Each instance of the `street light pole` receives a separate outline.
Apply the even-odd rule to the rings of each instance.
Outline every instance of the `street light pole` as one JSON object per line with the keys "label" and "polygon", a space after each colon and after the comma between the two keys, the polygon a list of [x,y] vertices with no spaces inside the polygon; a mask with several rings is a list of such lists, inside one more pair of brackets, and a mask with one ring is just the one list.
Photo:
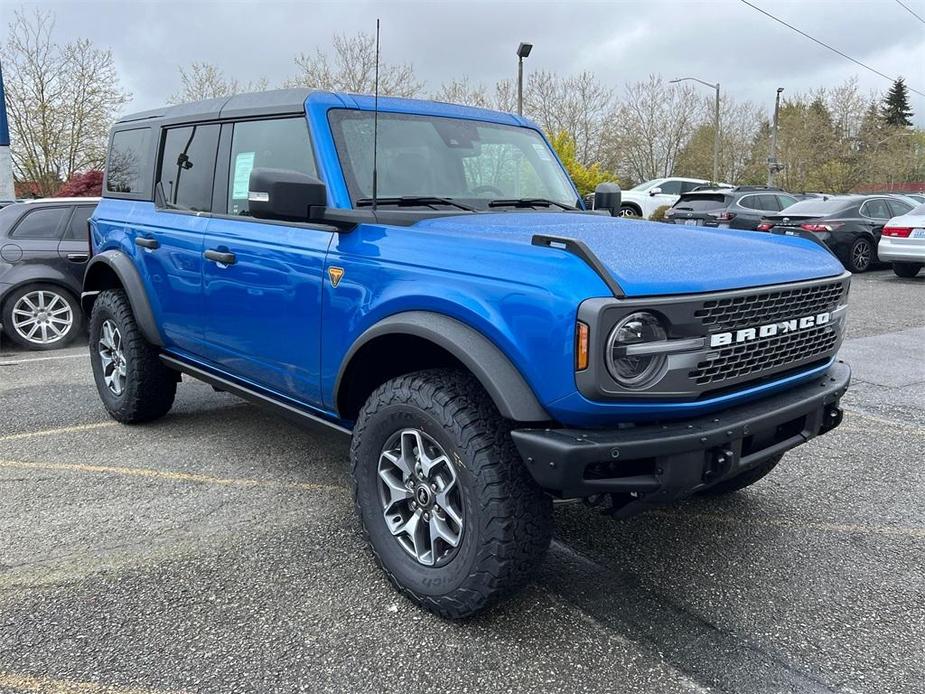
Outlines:
{"label": "street light pole", "polygon": [[523,115],[523,59],[529,56],[532,49],[533,45],[529,43],[521,42],[517,48],[518,64],[517,93],[518,105],[518,115]]}
{"label": "street light pole", "polygon": [[690,77],[686,77],[669,81],[673,84],[685,81],[694,81],[711,88],[715,90],[714,132],[713,175],[712,173],[713,183],[718,183],[719,171],[720,143],[720,83],[713,84],[697,78]]}
{"label": "street light pole", "polygon": [[774,113],[771,136],[770,150],[768,160],[768,172],[767,183],[768,187],[773,187],[774,183],[774,178],[779,169],[779,165],[777,159],[777,153],[779,118],[780,96],[784,88],[779,87],[776,92]]}

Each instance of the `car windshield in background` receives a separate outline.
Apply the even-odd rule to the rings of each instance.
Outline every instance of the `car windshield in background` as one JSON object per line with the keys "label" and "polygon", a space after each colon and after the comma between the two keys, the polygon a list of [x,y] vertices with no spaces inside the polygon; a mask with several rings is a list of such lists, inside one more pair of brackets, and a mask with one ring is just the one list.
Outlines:
{"label": "car windshield in background", "polygon": [[726,196],[719,194],[698,194],[694,195],[685,195],[675,204],[674,208],[678,210],[692,211],[696,212],[715,209],[723,207],[727,204]]}
{"label": "car windshield in background", "polygon": [[835,199],[830,199],[826,200],[814,198],[798,202],[782,210],[779,214],[786,215],[807,215],[820,216],[829,215],[848,208],[857,203],[857,200]]}
{"label": "car windshield in background", "polygon": [[[543,199],[555,205],[575,206],[576,195],[569,180],[543,138],[533,129],[461,119],[380,112],[378,118],[378,180],[377,197],[397,199],[404,197],[439,198],[465,203],[486,210],[492,200]],[[372,198],[373,112],[337,108],[330,116],[335,143],[353,202]]]}

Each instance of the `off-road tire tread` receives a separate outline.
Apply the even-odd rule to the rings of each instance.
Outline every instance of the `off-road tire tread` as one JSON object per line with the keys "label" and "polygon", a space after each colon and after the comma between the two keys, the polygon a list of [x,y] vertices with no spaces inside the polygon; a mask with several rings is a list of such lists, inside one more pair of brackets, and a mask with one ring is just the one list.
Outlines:
{"label": "off-road tire tread", "polygon": [[473,501],[481,507],[483,544],[478,548],[472,571],[460,587],[444,596],[421,595],[401,584],[384,563],[364,527],[363,532],[377,563],[397,590],[415,603],[445,618],[462,619],[483,610],[521,587],[527,582],[549,546],[552,530],[552,500],[538,487],[525,468],[510,436],[510,425],[498,412],[487,394],[476,380],[464,372],[447,369],[435,369],[405,375],[384,383],[368,399],[356,420],[351,448],[351,465],[354,499],[358,516],[362,517],[357,482],[361,465],[371,463],[359,459],[357,451],[367,425],[380,409],[391,404],[411,405],[428,411],[438,419],[459,445],[461,457],[475,479],[478,487]]}
{"label": "off-road tire tread", "polygon": [[719,483],[699,493],[704,496],[716,496],[723,495],[735,492],[745,488],[755,483],[767,475],[775,468],[782,458],[782,455],[777,455],[763,462],[754,468],[746,471],[737,476]]}
{"label": "off-road tire tread", "polygon": [[[160,362],[158,350],[145,339],[135,320],[130,303],[124,291],[120,289],[104,290],[94,302],[91,319],[91,335],[97,335],[97,327],[103,323],[103,312],[107,311],[117,320],[122,336],[123,351],[128,362],[134,366],[138,388],[126,389],[125,397],[117,409],[106,408],[112,418],[124,424],[145,423],[159,418],[168,413],[174,402],[177,385],[176,374]],[[91,341],[91,355],[96,347]]]}

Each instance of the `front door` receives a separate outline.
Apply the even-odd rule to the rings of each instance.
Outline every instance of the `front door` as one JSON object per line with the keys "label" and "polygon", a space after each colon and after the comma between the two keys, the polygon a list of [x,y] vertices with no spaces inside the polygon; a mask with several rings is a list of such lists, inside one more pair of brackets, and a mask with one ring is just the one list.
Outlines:
{"label": "front door", "polygon": [[212,218],[208,222],[204,241],[203,268],[205,331],[204,337],[209,361],[230,374],[308,404],[320,406],[320,330],[324,261],[333,236],[330,228],[256,220],[250,216],[247,199],[249,174],[254,167],[285,169],[317,175],[305,117],[244,121],[223,126]]}

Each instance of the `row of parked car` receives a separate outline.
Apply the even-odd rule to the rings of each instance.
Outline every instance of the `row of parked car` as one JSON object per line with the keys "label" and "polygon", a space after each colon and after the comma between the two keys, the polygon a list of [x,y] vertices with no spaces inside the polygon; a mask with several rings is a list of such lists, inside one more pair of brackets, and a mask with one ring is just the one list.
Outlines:
{"label": "row of parked car", "polygon": [[[764,186],[710,187],[693,179],[661,179],[642,186],[655,191],[650,197],[672,198],[664,221],[680,225],[751,230],[806,237],[827,246],[851,272],[865,272],[878,261],[891,262],[896,275],[913,278],[925,264],[925,203],[914,196],[792,194]],[[99,198],[59,198],[0,205],[0,320],[5,336],[22,347],[40,350],[59,348],[79,334],[84,323],[79,300],[85,266],[89,258],[88,221]],[[624,207],[637,197],[632,189],[623,198],[622,216],[637,217],[637,207],[628,212]],[[680,182],[688,188],[682,194]],[[678,194],[663,192],[677,190]]]}
{"label": "row of parked car", "polygon": [[664,215],[665,222],[682,225],[750,230],[807,237],[826,246],[854,273],[865,272],[879,262],[891,262],[896,275],[913,278],[925,264],[925,195],[907,194],[830,195],[819,193],[795,194],[767,186],[748,186],[712,185],[702,180],[673,178],[650,181],[623,193],[621,215],[626,217],[651,216],[658,206],[670,205]]}

